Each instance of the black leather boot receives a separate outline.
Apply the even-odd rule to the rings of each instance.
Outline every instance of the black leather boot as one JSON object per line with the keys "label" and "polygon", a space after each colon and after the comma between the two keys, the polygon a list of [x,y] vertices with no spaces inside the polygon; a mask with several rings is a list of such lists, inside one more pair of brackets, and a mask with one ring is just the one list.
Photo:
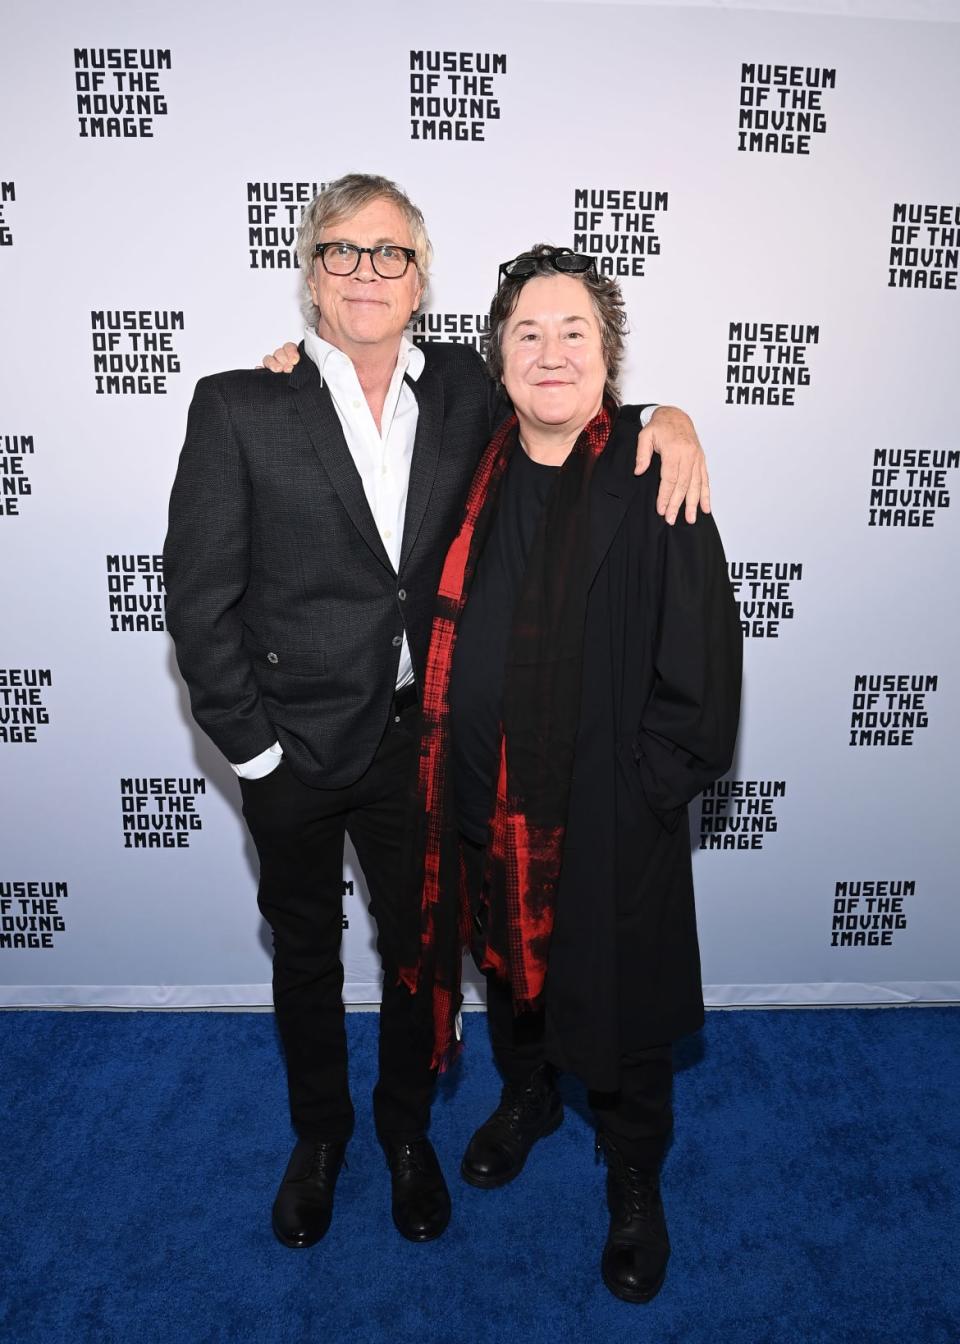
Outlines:
{"label": "black leather boot", "polygon": [[425,1242],[440,1236],[450,1222],[451,1208],[448,1190],[433,1146],[427,1138],[421,1138],[413,1141],[384,1143],[384,1148],[391,1174],[392,1188],[392,1214],[395,1225],[404,1237],[415,1242]]}
{"label": "black leather boot", "polygon": [[563,1117],[562,1101],[555,1085],[552,1070],[542,1064],[531,1076],[529,1083],[522,1090],[508,1084],[504,1087],[498,1107],[471,1138],[462,1161],[461,1174],[466,1182],[480,1188],[494,1188],[509,1182],[519,1174],[534,1143],[558,1129]]}
{"label": "black leather boot", "polygon": [[295,1146],[273,1206],[272,1223],[275,1235],[285,1246],[296,1249],[310,1247],[325,1235],[331,1221],[336,1181],[344,1160],[346,1144],[300,1140]]}
{"label": "black leather boot", "polygon": [[628,1302],[641,1303],[650,1301],[659,1291],[664,1281],[670,1247],[659,1185],[659,1174],[629,1165],[607,1137],[603,1137],[599,1142],[607,1158],[607,1200],[610,1213],[610,1227],[602,1258],[601,1272],[604,1283],[615,1296]]}

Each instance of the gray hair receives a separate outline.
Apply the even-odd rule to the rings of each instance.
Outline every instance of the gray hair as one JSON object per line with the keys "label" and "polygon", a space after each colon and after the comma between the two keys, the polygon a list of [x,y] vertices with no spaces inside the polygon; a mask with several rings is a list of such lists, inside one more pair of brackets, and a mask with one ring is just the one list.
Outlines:
{"label": "gray hair", "polygon": [[505,324],[516,308],[521,290],[529,280],[542,276],[550,277],[567,273],[582,283],[589,294],[599,326],[606,373],[604,396],[619,404],[619,377],[624,356],[627,319],[622,293],[616,282],[597,273],[595,267],[585,272],[558,272],[548,258],[559,250],[551,244],[538,243],[521,255],[532,258],[536,263],[533,273],[521,277],[508,275],[503,278],[491,304],[486,362],[492,377],[502,382],[503,372],[502,337]]}
{"label": "gray hair", "polygon": [[433,252],[422,213],[397,184],[383,176],[355,173],[346,175],[326,185],[305,209],[298,233],[297,256],[302,275],[301,307],[309,326],[315,329],[320,315],[310,293],[307,281],[311,275],[315,257],[315,246],[324,230],[356,213],[375,200],[384,199],[397,206],[407,223],[416,253],[415,263],[421,285],[426,291]]}

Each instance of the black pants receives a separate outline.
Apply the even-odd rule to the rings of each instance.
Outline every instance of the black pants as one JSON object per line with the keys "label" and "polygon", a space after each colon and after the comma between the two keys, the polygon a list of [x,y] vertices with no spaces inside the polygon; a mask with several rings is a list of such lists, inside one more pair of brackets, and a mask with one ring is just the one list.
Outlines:
{"label": "black pants", "polygon": [[[667,1043],[622,1056],[620,1063],[621,1088],[617,1093],[589,1092],[588,1097],[599,1131],[615,1145],[629,1164],[650,1171],[660,1167],[672,1129],[672,1046]],[[495,1060],[506,1082],[516,1088],[524,1088],[535,1070],[546,1063],[546,1016],[544,1011],[514,1015],[510,988],[490,973],[486,974],[488,1023]],[[462,838],[462,850],[473,907],[479,906],[484,849]]]}
{"label": "black pants", "polygon": [[409,799],[417,717],[415,708],[391,720],[373,761],[361,780],[344,789],[319,790],[300,783],[286,762],[261,780],[241,780],[243,812],[260,857],[259,908],[274,933],[273,990],[278,1025],[286,1057],[292,1123],[300,1138],[331,1142],[349,1139],[355,1118],[349,1092],[340,953],[343,913],[343,856],[345,835],[349,833],[368,885],[384,976],[379,1043],[379,1077],[374,1092],[374,1120],[381,1141],[405,1141],[422,1136],[428,1127],[435,1072],[430,1067],[433,1043],[429,996],[415,997],[397,983],[401,840]]}

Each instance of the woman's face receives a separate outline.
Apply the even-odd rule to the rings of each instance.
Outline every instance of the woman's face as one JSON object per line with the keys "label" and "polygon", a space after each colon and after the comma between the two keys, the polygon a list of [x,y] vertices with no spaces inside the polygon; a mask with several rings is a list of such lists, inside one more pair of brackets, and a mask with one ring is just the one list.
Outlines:
{"label": "woman's face", "polygon": [[579,432],[593,417],[601,406],[606,373],[599,325],[589,291],[578,277],[559,274],[552,276],[538,276],[528,281],[520,292],[516,308],[504,324],[502,340],[503,383],[520,419],[520,429]]}

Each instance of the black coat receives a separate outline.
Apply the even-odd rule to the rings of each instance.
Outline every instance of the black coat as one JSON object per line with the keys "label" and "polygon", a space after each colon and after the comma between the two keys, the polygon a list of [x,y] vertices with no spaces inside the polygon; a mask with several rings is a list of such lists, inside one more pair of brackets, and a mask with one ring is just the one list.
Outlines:
{"label": "black coat", "polygon": [[278,740],[297,777],[314,787],[347,787],[367,769],[385,728],[395,685],[402,633],[406,632],[418,684],[422,680],[440,568],[461,514],[469,481],[498,414],[494,388],[476,351],[461,345],[426,345],[426,366],[413,387],[420,408],[411,466],[399,574],[394,571],[380,538],[328,390],[301,345],[301,360],[288,377],[244,369],[203,379],[197,385],[173,490],[164,555],[167,621],[196,720],[230,761],[242,764]]}
{"label": "black coat", "polygon": [[596,1091],[618,1089],[620,1060],[635,1050],[668,1042],[703,1025],[703,1010],[686,804],[731,765],[738,721],[741,671],[741,630],[717,528],[709,515],[670,527],[655,513],[659,463],[639,478],[633,475],[638,408],[623,408],[594,472],[590,498],[592,582],[586,616],[581,707],[563,862],[546,984],[548,1052],[556,1064],[579,1075]]}

